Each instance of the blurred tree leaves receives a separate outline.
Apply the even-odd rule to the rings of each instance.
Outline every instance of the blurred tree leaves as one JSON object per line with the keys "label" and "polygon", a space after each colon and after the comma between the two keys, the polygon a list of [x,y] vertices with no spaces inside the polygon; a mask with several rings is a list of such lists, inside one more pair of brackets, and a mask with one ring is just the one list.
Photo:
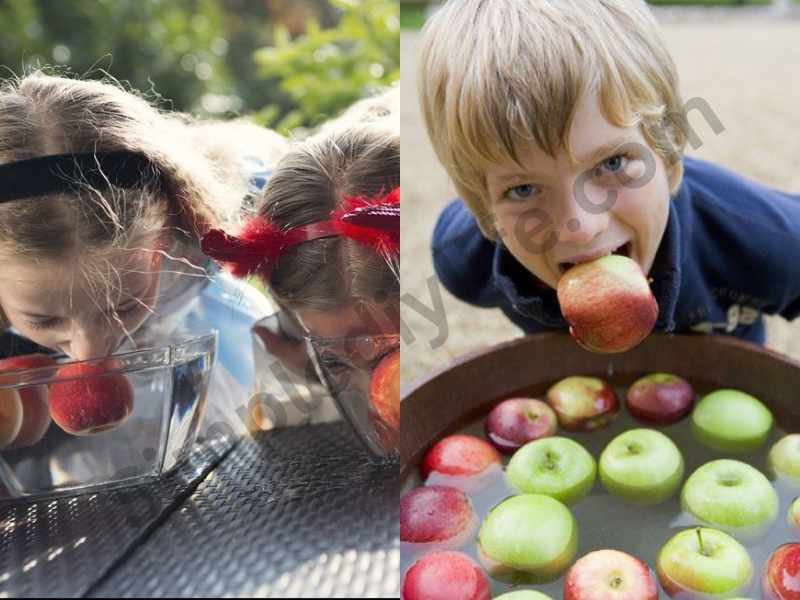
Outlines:
{"label": "blurred tree leaves", "polygon": [[400,75],[399,18],[399,3],[391,0],[331,0],[331,4],[342,12],[336,27],[325,29],[315,20],[309,20],[305,34],[293,39],[286,26],[278,25],[275,29],[274,45],[257,51],[255,59],[262,75],[276,80],[282,89],[297,107],[279,119],[276,105],[267,106],[259,115],[263,122],[282,131],[290,130],[299,125],[315,125],[336,114],[344,107],[374,90],[397,81]]}
{"label": "blurred tree leaves", "polygon": [[399,75],[399,6],[396,0],[113,0],[0,0],[0,65],[4,66],[2,76],[27,72],[41,65],[51,65],[82,77],[103,78],[104,72],[145,92],[154,90],[171,102],[166,107],[214,116],[255,113],[259,121],[268,126],[314,125],[339,111],[377,85],[395,80]]}

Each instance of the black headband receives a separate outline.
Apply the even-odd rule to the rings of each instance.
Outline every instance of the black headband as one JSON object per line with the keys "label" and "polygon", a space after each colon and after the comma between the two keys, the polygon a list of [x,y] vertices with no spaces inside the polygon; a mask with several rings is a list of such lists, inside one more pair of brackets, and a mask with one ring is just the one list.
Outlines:
{"label": "black headband", "polygon": [[142,154],[129,151],[118,151],[106,153],[64,154],[47,156],[0,165],[0,202],[10,201],[56,193],[75,192],[86,186],[96,189],[106,189],[111,185],[122,188],[137,188],[153,182],[159,182],[158,170],[153,163]]}

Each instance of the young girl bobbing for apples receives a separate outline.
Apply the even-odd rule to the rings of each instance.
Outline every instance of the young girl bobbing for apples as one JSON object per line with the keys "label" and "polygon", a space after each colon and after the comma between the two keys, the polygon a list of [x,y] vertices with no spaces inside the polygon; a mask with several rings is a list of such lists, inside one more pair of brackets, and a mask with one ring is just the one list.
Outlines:
{"label": "young girl bobbing for apples", "polygon": [[[279,162],[257,204],[259,213],[234,237],[217,230],[204,239],[205,252],[231,267],[236,276],[258,275],[285,312],[278,328],[262,323],[254,329],[266,347],[297,372],[306,368],[306,345],[301,337],[313,348],[319,372],[348,419],[363,433],[369,446],[378,453],[394,452],[399,424],[399,293],[400,153],[398,91],[394,89],[358,103],[316,135],[292,147]],[[293,335],[292,325],[297,324],[300,335]]]}
{"label": "young girl bobbing for apples", "polygon": [[[160,112],[146,100],[113,84],[56,77],[37,72],[19,79],[5,80],[0,87],[0,319],[4,328],[0,348],[3,357],[58,353],[80,361],[135,349],[155,337],[166,339],[180,331],[220,330],[218,359],[211,378],[209,421],[222,420],[235,430],[244,431],[235,409],[246,403],[254,379],[251,351],[240,343],[254,322],[275,311],[270,302],[255,290],[222,272],[200,250],[200,239],[209,229],[238,221],[243,200],[251,191],[252,155],[272,167],[288,143],[275,133],[242,123],[206,124]],[[51,410],[61,429],[82,436],[106,429],[128,416],[130,405],[109,411],[108,406],[87,410],[81,419]],[[49,419],[34,427],[23,417],[20,423],[11,422],[0,444],[33,445],[49,425]],[[39,366],[18,358],[7,367]],[[5,414],[14,413],[15,402],[3,401]]]}

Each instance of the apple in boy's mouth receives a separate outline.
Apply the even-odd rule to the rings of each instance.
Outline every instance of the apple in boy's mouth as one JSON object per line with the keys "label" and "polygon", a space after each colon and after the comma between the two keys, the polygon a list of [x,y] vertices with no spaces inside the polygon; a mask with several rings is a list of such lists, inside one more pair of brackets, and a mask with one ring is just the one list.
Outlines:
{"label": "apple in boy's mouth", "polygon": [[[624,352],[638,345],[653,331],[658,315],[658,306],[647,279],[638,263],[624,254],[613,253],[594,258],[589,254],[589,262],[581,262],[564,273],[557,285],[557,294],[562,312],[570,327],[570,334],[587,350],[602,353],[615,353]],[[620,246],[621,252],[629,251],[630,243]],[[559,263],[567,266],[573,263]]]}
{"label": "apple in boy's mouth", "polygon": [[623,256],[634,260],[632,242],[629,241],[617,246],[612,250],[602,250],[594,251],[571,257],[569,261],[561,261],[557,263],[559,275],[562,276],[569,270],[577,265],[589,262],[607,256],[612,255]]}

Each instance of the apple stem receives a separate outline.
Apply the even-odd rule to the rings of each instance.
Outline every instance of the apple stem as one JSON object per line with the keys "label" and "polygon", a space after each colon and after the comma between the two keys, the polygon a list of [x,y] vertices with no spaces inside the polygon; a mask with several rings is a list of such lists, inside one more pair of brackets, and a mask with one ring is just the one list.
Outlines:
{"label": "apple stem", "polygon": [[709,556],[708,555],[705,550],[702,537],[701,529],[697,528],[696,530],[700,548],[700,553],[705,556]]}

